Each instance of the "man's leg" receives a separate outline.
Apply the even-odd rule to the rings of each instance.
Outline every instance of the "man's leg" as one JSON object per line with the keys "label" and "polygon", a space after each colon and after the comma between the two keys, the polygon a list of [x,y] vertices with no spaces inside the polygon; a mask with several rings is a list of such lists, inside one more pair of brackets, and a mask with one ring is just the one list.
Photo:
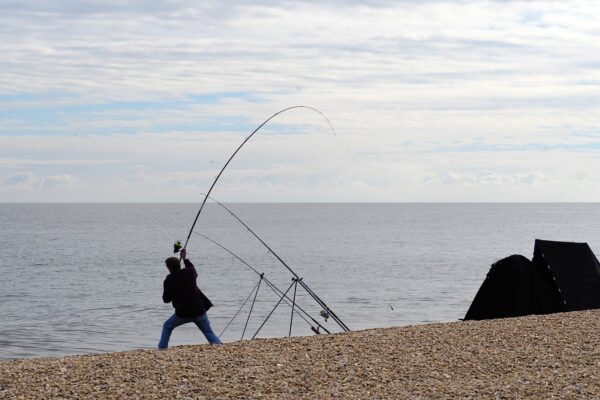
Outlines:
{"label": "man's leg", "polygon": [[191,321],[188,319],[184,319],[179,317],[174,313],[170,318],[165,321],[163,325],[161,336],[158,346],[159,349],[164,349],[168,348],[169,339],[174,328]]}
{"label": "man's leg", "polygon": [[202,332],[208,341],[212,344],[222,344],[222,343],[218,336],[214,333],[210,325],[210,323],[206,313],[201,316],[194,318],[194,322]]}

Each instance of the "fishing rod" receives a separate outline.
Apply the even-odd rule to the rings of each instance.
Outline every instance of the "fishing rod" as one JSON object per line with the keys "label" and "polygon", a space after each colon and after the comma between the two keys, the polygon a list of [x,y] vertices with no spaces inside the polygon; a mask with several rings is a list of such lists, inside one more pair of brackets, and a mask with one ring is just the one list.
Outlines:
{"label": "fishing rod", "polygon": [[[287,296],[287,292],[284,292],[275,285],[260,272],[239,256],[232,251],[213,239],[201,233],[194,231],[195,234],[202,237],[207,240],[216,245],[228,253],[248,267],[260,277],[279,298],[284,300],[287,305],[291,307],[295,303],[295,308],[299,310],[297,313],[302,319],[310,325],[312,330],[316,333],[320,333],[318,329],[322,329],[327,333],[331,333],[328,329],[323,326],[298,304]],[[318,328],[314,328],[311,323],[306,320],[308,317],[312,322],[318,326]]]}
{"label": "fishing rod", "polygon": [[[194,230],[196,224],[210,194],[224,171],[235,156],[248,141],[266,124],[271,120],[280,114],[293,109],[300,108],[304,108],[316,112],[322,116],[327,122],[334,135],[336,135],[335,130],[327,117],[319,110],[313,107],[301,105],[296,105],[281,110],[272,115],[262,123],[249,135],[245,139],[236,149],[221,169],[213,181],[201,204],[190,229],[185,242],[183,246],[177,241],[174,247],[174,253],[178,252],[181,248],[186,249],[187,245]],[[304,288],[323,309],[322,315],[326,317],[331,316],[345,332],[351,331],[324,302],[309,289],[305,283],[300,283]],[[263,241],[255,234],[254,234],[269,250],[294,276],[297,279],[299,279],[298,275]],[[246,224],[243,225],[250,230]],[[236,217],[240,222],[242,221]]]}
{"label": "fishing rod", "polygon": [[326,120],[334,135],[336,135],[334,128],[328,118],[319,110],[313,107],[302,105],[296,105],[281,110],[272,115],[257,127],[238,147],[229,158],[218,174],[215,178],[207,193],[204,198],[199,210],[190,229],[184,245],[182,249],[186,249],[187,245],[192,234],[195,226],[209,196],[217,182],[226,168],[234,157],[239,151],[250,139],[257,132],[267,123],[278,115],[290,110],[298,108],[303,108],[314,111],[321,115]]}
{"label": "fishing rod", "polygon": [[208,199],[212,200],[224,209],[240,223],[264,246],[265,246],[270,253],[274,255],[281,264],[291,273],[297,278],[301,278],[293,271],[289,265],[274,252],[267,243],[262,240],[251,228],[232,211],[222,203],[215,199],[214,197],[206,195]]}
{"label": "fishing rod", "polygon": [[306,291],[323,309],[326,315],[331,317],[345,332],[349,332],[350,330],[345,324],[329,307],[324,301],[320,298],[316,294],[282,258],[265,242],[240,218],[227,207],[213,197],[206,194],[204,198],[210,199],[222,207],[248,230],[261,244],[265,246],[270,253],[274,255],[281,264],[291,272],[298,281],[298,282]]}

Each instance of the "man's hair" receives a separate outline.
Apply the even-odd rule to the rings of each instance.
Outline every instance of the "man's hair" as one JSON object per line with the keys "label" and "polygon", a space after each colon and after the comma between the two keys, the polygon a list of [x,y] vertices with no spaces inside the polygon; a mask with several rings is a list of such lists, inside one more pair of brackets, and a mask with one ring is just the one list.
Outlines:
{"label": "man's hair", "polygon": [[179,258],[175,257],[170,257],[165,260],[165,263],[170,272],[174,272],[180,270],[181,268],[180,262]]}

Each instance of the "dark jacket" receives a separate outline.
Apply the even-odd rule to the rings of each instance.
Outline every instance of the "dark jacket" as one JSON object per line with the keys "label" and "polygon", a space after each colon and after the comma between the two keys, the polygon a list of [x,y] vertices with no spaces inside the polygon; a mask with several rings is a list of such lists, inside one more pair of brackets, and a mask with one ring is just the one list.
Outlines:
{"label": "dark jacket", "polygon": [[196,280],[198,275],[192,263],[188,259],[184,260],[185,268],[170,273],[165,279],[164,284],[163,301],[166,303],[172,302],[176,315],[180,317],[185,318],[200,316],[206,313],[213,305],[209,299],[203,294],[196,284]]}

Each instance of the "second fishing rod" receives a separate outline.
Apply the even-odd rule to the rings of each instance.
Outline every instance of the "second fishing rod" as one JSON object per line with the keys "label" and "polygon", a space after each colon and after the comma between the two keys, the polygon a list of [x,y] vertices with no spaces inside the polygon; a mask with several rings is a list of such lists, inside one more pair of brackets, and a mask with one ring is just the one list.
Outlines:
{"label": "second fishing rod", "polygon": [[[300,315],[306,322],[310,324],[312,329],[315,333],[319,333],[319,329],[323,329],[327,333],[332,333],[316,320],[293,300],[288,297],[286,293],[269,280],[265,275],[252,266],[238,255],[215,240],[199,232],[194,231],[195,234],[202,237],[208,241],[219,247],[231,255],[258,275],[260,276],[261,281],[264,281],[278,297],[291,307],[294,313],[294,307],[298,309],[304,316]],[[316,328],[305,318],[309,318],[319,328]],[[297,280],[297,278],[293,278]]]}
{"label": "second fishing rod", "polygon": [[306,291],[340,327],[346,332],[351,331],[348,327],[326,303],[318,296],[316,294],[304,281],[281,257],[240,218],[236,214],[223,204],[210,195],[204,195],[213,201],[223,208],[248,230],[284,267],[298,280],[298,282]]}

